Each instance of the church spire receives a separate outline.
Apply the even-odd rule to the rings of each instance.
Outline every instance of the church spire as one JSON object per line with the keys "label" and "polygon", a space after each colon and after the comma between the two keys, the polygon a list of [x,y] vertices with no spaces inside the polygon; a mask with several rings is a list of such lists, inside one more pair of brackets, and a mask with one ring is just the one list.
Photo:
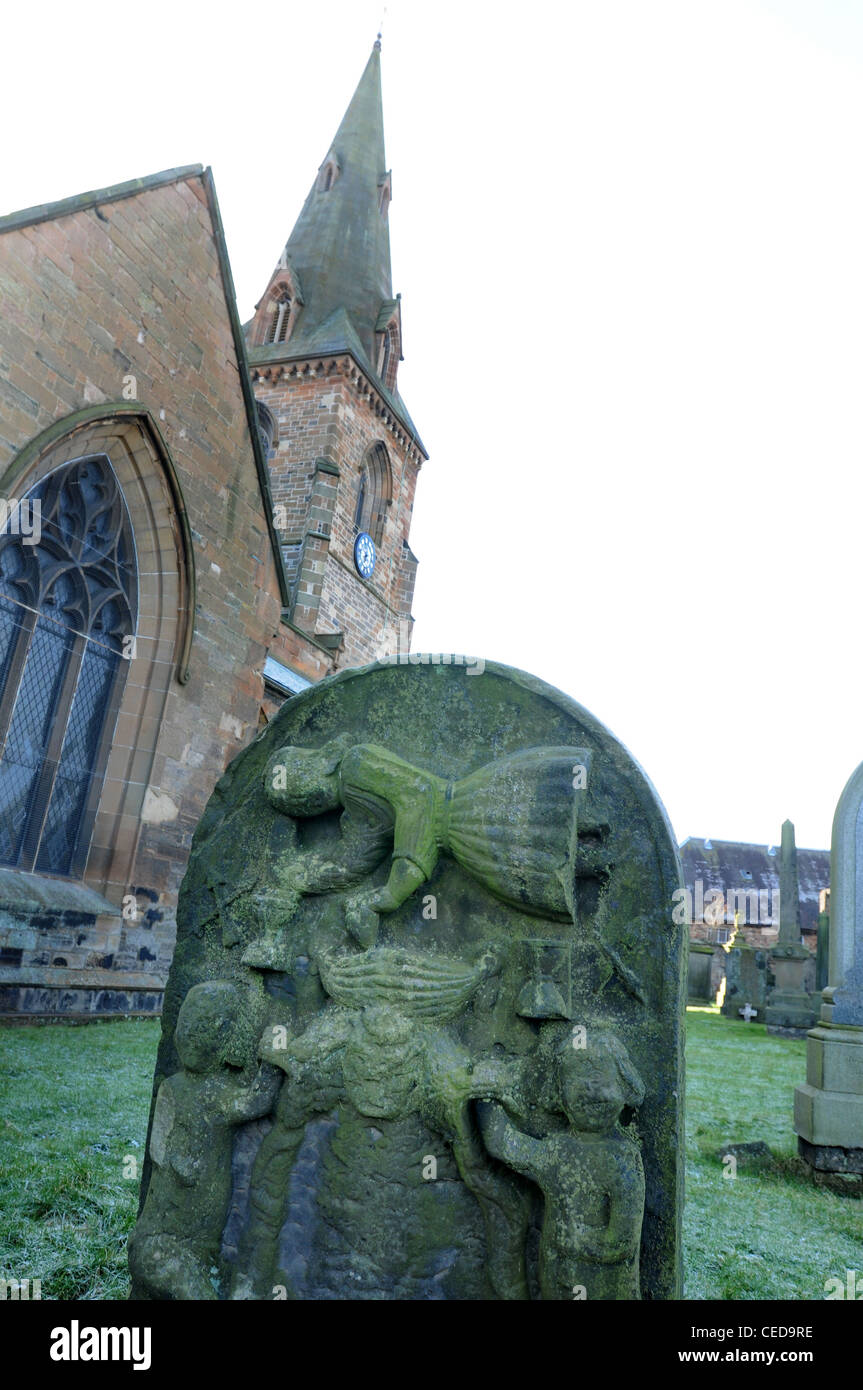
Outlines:
{"label": "church spire", "polygon": [[355,332],[374,372],[381,372],[381,334],[390,320],[398,321],[398,307],[392,293],[388,214],[391,186],[385,158],[380,63],[380,40],[378,36],[358,85],[310,191],[285,248],[285,262],[296,277],[303,304],[291,345],[294,351],[303,343],[324,345],[322,340]]}
{"label": "church spire", "polygon": [[397,375],[401,352],[401,301],[392,294],[388,216],[390,181],[385,159],[379,37],[248,330],[249,364],[260,417],[290,599],[286,621],[296,643],[321,674],[340,666],[361,665],[409,644],[412,597],[417,564],[408,542],[418,472],[427,454],[398,389]]}

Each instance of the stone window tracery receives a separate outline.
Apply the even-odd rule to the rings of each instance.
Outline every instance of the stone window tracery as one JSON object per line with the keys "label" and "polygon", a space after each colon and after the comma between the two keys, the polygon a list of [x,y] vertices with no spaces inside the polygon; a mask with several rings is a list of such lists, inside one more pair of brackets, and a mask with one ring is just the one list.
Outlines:
{"label": "stone window tracery", "polygon": [[[27,870],[66,875],[80,873],[86,856],[110,742],[134,644],[137,619],[138,583],[134,536],[124,497],[107,454],[73,460],[44,476],[9,515],[0,534],[0,862]],[[20,524],[26,507],[35,527]]]}

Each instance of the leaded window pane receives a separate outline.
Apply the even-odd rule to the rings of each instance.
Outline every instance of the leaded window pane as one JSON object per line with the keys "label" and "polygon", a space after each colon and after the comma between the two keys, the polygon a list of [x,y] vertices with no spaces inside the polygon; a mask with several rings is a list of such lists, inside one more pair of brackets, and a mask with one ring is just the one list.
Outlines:
{"label": "leaded window pane", "polygon": [[13,864],[18,862],[34,791],[44,761],[62,683],[72,646],[72,634],[68,629],[44,617],[40,617],[34,630],[3,753],[0,775],[0,861]]}
{"label": "leaded window pane", "polygon": [[117,654],[90,641],[84,656],[73,702],[36,864],[36,869],[67,875],[71,867],[98,753],[104,716],[120,658]]}
{"label": "leaded window pane", "polygon": [[26,497],[41,509],[39,541],[18,534],[14,512],[0,536],[0,862],[62,874],[80,871],[92,821],[94,777],[101,776],[127,667],[122,658],[124,638],[134,634],[137,616],[137,578],[134,539],[126,504],[107,456],[72,461],[46,476]]}
{"label": "leaded window pane", "polygon": [[21,628],[20,613],[20,605],[17,605],[0,591],[0,696],[3,691],[10,673],[10,665],[15,642]]}

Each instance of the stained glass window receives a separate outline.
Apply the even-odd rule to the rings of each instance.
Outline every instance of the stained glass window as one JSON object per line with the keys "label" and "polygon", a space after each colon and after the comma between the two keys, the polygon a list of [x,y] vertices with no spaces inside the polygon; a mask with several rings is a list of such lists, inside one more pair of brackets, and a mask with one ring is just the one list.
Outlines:
{"label": "stained glass window", "polygon": [[83,870],[107,755],[134,640],[137,617],[137,574],[133,533],[127,507],[109,459],[100,455],[71,461],[50,473],[10,510],[0,536],[0,863],[57,874],[74,876]]}

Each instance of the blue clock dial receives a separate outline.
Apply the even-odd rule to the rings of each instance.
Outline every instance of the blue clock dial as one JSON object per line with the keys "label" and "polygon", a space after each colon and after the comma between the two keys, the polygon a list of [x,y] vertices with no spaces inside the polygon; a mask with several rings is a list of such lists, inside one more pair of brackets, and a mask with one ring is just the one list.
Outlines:
{"label": "blue clock dial", "polygon": [[354,556],[355,564],[359,574],[364,578],[368,579],[374,571],[376,560],[376,551],[374,543],[370,535],[366,532],[361,532],[356,539],[354,547]]}

